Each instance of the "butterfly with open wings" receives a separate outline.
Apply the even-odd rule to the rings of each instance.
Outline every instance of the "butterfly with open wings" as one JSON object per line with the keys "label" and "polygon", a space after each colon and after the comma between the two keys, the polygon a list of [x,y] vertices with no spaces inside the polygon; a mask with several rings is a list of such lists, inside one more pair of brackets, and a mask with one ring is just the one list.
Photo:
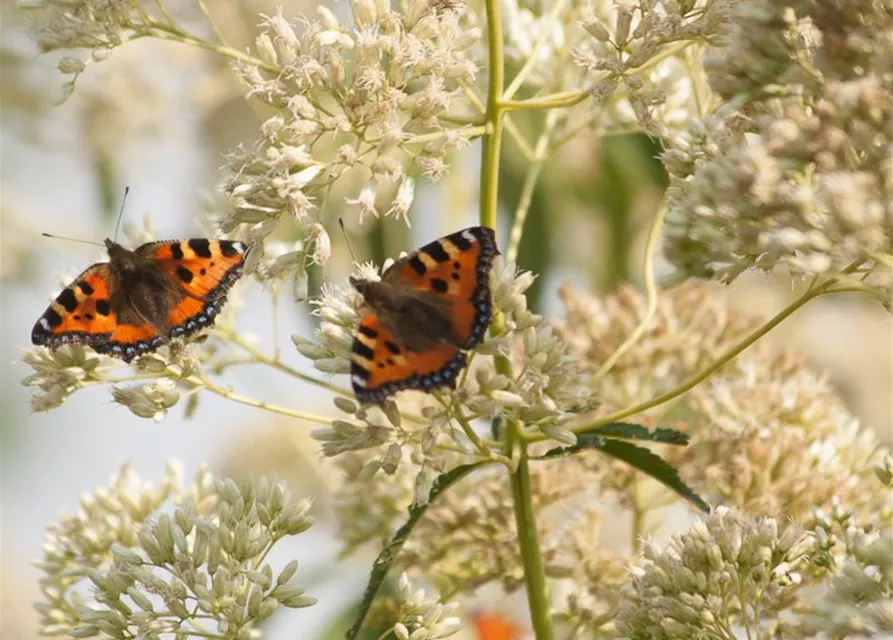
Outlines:
{"label": "butterfly with open wings", "polygon": [[149,242],[131,251],[109,239],[105,241],[110,261],[90,266],[59,294],[34,326],[31,337],[32,343],[56,349],[65,344],[86,344],[98,352],[130,361],[142,354],[153,351],[173,338],[186,337],[213,323],[225,300],[228,291],[241,274],[248,247],[239,241],[198,239]]}
{"label": "butterfly with open wings", "polygon": [[477,346],[483,339],[492,318],[492,305],[489,282],[492,263],[498,253],[493,229],[486,227],[472,227],[452,234],[428,244],[391,265],[378,281],[351,278],[351,283],[362,296],[365,302],[354,338],[351,357],[351,383],[357,397],[362,403],[379,404],[392,394],[405,389],[432,391],[441,387],[455,388],[457,377],[468,361],[465,351]]}

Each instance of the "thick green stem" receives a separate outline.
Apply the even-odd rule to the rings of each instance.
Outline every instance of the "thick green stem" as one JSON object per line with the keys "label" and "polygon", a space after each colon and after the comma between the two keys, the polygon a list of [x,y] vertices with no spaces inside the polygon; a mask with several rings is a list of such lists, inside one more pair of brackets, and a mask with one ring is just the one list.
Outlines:
{"label": "thick green stem", "polygon": [[554,635],[549,615],[549,604],[536,522],[531,496],[532,494],[527,451],[522,439],[518,438],[521,454],[517,470],[511,476],[511,484],[520,551],[526,584],[530,615],[535,638],[539,640],[554,640]]}
{"label": "thick green stem", "polygon": [[500,10],[500,2],[496,0],[486,0],[487,32],[489,55],[489,79],[485,121],[489,126],[489,133],[484,138],[480,185],[481,194],[480,201],[480,224],[496,229],[497,219],[498,191],[498,176],[503,126],[502,99],[504,88],[504,62],[503,37]]}
{"label": "thick green stem", "polygon": [[[549,615],[549,604],[535,515],[533,509],[527,449],[523,436],[523,425],[514,421],[508,427],[505,436],[505,452],[514,459],[514,453],[519,453],[517,470],[510,475],[518,536],[532,623],[537,640],[553,640],[554,636]],[[489,51],[489,78],[485,120],[488,130],[483,142],[480,193],[480,224],[496,229],[497,220],[499,164],[504,120],[504,59],[502,26],[500,12],[500,0],[486,0],[487,36]],[[513,378],[511,361],[505,357],[497,357],[494,364],[498,372]],[[491,331],[498,336],[503,330],[504,322],[500,313],[493,320]]]}

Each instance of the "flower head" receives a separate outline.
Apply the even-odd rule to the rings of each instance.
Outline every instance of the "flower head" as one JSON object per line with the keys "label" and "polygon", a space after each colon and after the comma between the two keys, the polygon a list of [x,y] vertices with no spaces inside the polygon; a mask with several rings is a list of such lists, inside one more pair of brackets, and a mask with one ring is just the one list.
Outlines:
{"label": "flower head", "polygon": [[[289,495],[282,485],[260,480],[237,485],[233,480],[216,478],[206,470],[199,471],[192,486],[183,487],[177,466],[169,466],[164,480],[158,488],[142,483],[129,466],[111,478],[109,487],[84,497],[78,512],[50,525],[42,559],[36,564],[43,574],[41,588],[44,600],[36,606],[41,615],[41,633],[85,637],[102,633],[115,638],[134,633],[146,635],[175,632],[198,617],[218,633],[242,636],[280,607],[306,607],[316,602],[292,581],[298,565],[293,561],[276,572],[264,558],[279,539],[303,533],[312,525],[309,500],[289,505]],[[91,597],[84,599],[83,586],[92,586]],[[161,510],[168,501],[175,502],[173,510]]]}
{"label": "flower head", "polygon": [[810,547],[809,538],[795,526],[767,518],[754,519],[724,507],[718,507],[706,518],[698,522],[688,530],[671,538],[665,546],[650,543],[646,544],[642,560],[632,566],[630,582],[624,590],[615,623],[619,631],[629,638],[679,638],[708,637],[712,634],[723,635],[725,630],[742,624],[752,633],[752,621],[746,613],[751,606],[759,606],[765,616],[784,605],[787,591],[795,588],[799,581],[798,568],[806,563]]}
{"label": "flower head", "polygon": [[[465,136],[440,119],[460,97],[458,86],[473,79],[477,69],[455,42],[466,30],[458,5],[421,1],[409,3],[402,13],[367,2],[352,2],[353,26],[343,25],[329,10],[320,7],[317,18],[294,25],[281,12],[265,18],[256,42],[257,63],[239,62],[239,71],[248,88],[248,97],[269,104],[276,112],[261,127],[261,138],[251,150],[240,149],[230,155],[224,187],[233,210],[219,221],[223,231],[242,233],[259,249],[276,233],[286,228],[297,235],[317,262],[328,255],[326,240],[314,232],[322,222],[318,208],[320,200],[331,192],[339,199],[358,208],[360,219],[379,216],[379,188],[399,181],[395,199],[383,212],[408,224],[415,183],[407,174],[407,155],[429,163],[440,159]],[[413,139],[419,136],[427,142],[421,153]],[[359,181],[364,185],[357,191],[341,186]],[[454,143],[432,146],[441,137]]]}
{"label": "flower head", "polygon": [[746,112],[729,105],[677,136],[663,158],[672,178],[668,198],[666,255],[686,275],[717,278],[729,282],[749,268],[769,270],[780,264],[800,278],[838,273],[867,263],[866,270],[873,270],[878,297],[887,301],[893,288],[891,261],[891,154],[893,135],[887,125],[893,117],[893,91],[887,62],[893,55],[893,44],[888,37],[893,21],[890,11],[872,3],[848,3],[845,8],[819,3],[753,1],[738,4],[732,13],[727,36],[705,64],[714,89],[724,96],[750,101]]}

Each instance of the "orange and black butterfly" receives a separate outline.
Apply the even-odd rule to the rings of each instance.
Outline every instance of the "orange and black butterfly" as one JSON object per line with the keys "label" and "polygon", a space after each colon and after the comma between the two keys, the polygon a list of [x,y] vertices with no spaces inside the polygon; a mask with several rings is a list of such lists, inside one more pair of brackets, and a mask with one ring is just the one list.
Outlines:
{"label": "orange and black butterfly", "polygon": [[188,336],[211,324],[223,305],[228,291],[241,274],[247,251],[246,245],[235,241],[200,239],[162,241],[147,243],[132,251],[107,238],[109,261],[92,265],[59,294],[32,329],[32,343],[55,349],[66,344],[85,344],[97,351],[129,362],[139,355],[153,351],[172,338]]}
{"label": "orange and black butterfly", "polygon": [[364,403],[381,403],[387,396],[405,389],[433,390],[440,387],[455,388],[457,376],[467,362],[465,351],[481,343],[492,318],[492,305],[489,284],[490,269],[498,252],[493,228],[471,227],[432,242],[395,263],[386,270],[379,281],[351,278],[351,283],[363,297],[365,304],[352,346],[351,383],[358,400]]}

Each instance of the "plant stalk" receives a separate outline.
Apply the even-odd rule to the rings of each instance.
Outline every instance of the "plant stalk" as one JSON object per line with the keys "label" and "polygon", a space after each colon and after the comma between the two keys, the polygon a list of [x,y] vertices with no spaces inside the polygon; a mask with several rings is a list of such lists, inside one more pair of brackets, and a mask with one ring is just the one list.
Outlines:
{"label": "plant stalk", "polygon": [[521,558],[526,584],[530,616],[536,640],[555,640],[549,613],[549,604],[535,515],[533,508],[527,449],[522,439],[518,437],[518,443],[521,448],[521,454],[517,470],[511,476],[511,485]]}
{"label": "plant stalk", "polygon": [[486,0],[488,50],[489,54],[489,73],[487,103],[485,114],[485,122],[489,127],[489,133],[483,138],[482,159],[480,179],[480,224],[496,229],[497,223],[498,187],[498,177],[503,126],[503,117],[502,98],[504,90],[504,54],[500,4],[499,0]]}
{"label": "plant stalk", "polygon": [[[527,449],[523,436],[523,425],[514,420],[505,430],[504,451],[511,458],[519,452],[518,467],[510,477],[519,544],[533,629],[537,640],[555,640],[549,613],[549,604],[535,515],[533,508]],[[499,165],[504,121],[505,68],[502,25],[500,11],[500,0],[486,0],[487,34],[489,57],[489,75],[487,101],[484,118],[488,131],[483,140],[480,186],[480,224],[496,230],[497,222]],[[511,361],[504,356],[495,358],[495,366],[498,372],[513,378]],[[493,320],[491,330],[496,336],[502,332],[504,320],[500,313]]]}

